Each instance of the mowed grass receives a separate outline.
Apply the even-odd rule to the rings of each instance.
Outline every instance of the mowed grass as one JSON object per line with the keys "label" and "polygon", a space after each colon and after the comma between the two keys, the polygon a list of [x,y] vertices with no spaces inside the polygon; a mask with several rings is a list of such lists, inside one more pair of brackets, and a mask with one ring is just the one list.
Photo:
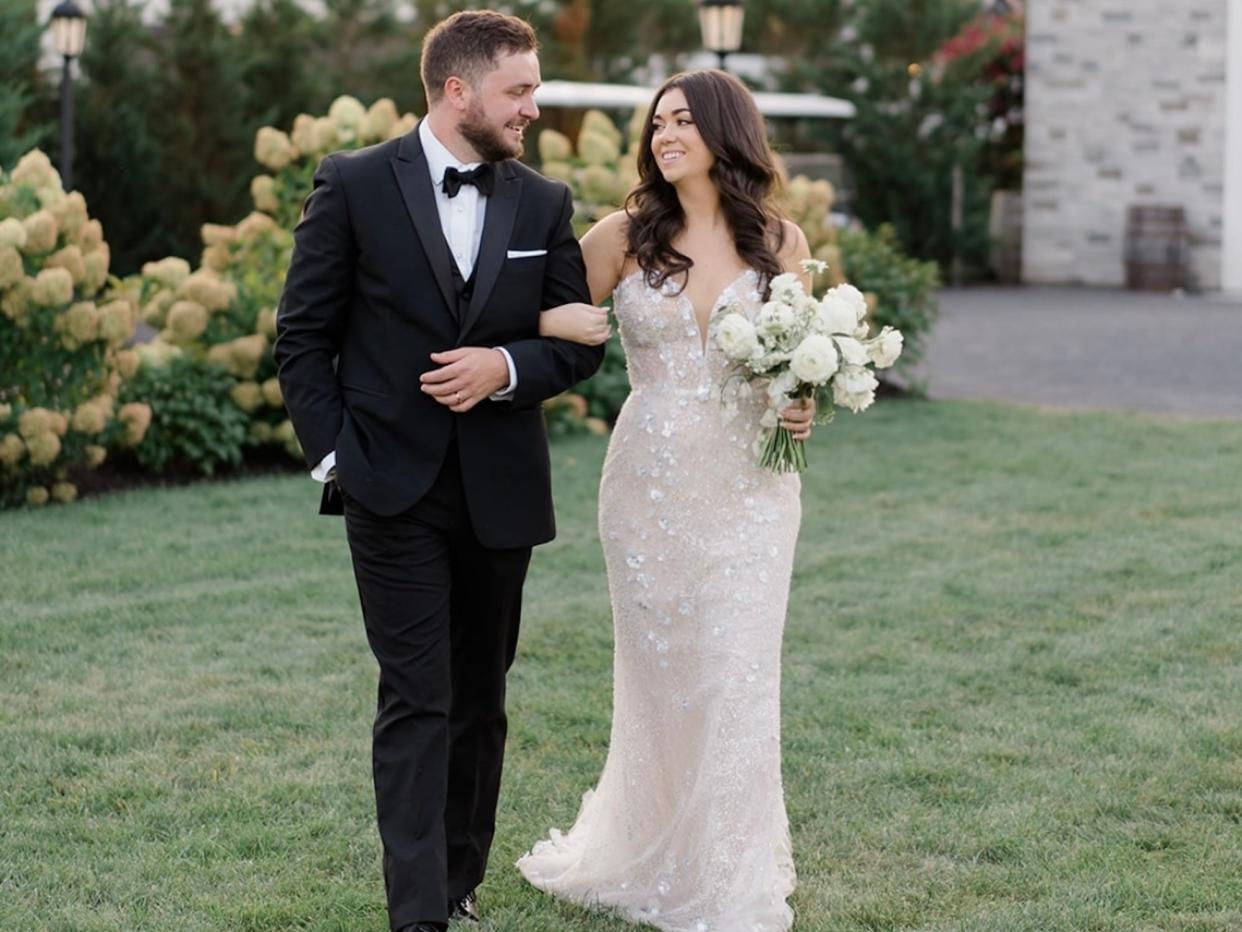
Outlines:
{"label": "mowed grass", "polygon": [[[863,417],[844,416],[814,439],[785,646],[784,735],[786,789],[801,883],[793,900],[799,930],[1161,930],[1242,930],[1242,423],[1200,423],[1115,414],[1072,414],[972,403],[884,402]],[[0,514],[0,930],[386,930],[373,811],[368,740],[375,688],[340,521],[317,517],[310,479],[290,476],[116,495],[49,510]],[[567,827],[607,752],[612,638],[594,506],[604,442],[586,437],[554,446],[560,538],[537,551],[528,585],[521,652],[511,679],[509,754],[493,863],[481,896],[485,930],[619,932],[623,924],[551,901],[521,883],[512,861],[551,826]]]}

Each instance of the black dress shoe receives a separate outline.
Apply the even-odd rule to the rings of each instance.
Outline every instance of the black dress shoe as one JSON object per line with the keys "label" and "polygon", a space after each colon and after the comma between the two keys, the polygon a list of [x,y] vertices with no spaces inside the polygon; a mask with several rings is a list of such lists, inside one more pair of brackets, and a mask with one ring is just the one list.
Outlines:
{"label": "black dress shoe", "polygon": [[480,923],[480,916],[477,903],[477,898],[474,891],[470,891],[462,897],[450,900],[448,906],[450,920],[457,920]]}
{"label": "black dress shoe", "polygon": [[433,923],[417,923],[415,924],[402,927],[398,932],[443,932],[447,928],[441,924]]}

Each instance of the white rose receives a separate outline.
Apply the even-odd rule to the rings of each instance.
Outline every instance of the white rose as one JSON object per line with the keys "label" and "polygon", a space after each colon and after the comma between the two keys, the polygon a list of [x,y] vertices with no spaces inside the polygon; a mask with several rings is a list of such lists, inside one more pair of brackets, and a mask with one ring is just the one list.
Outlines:
{"label": "white rose", "polygon": [[852,333],[857,324],[855,313],[851,305],[844,299],[830,291],[822,300],[816,313],[813,326],[817,332],[825,334],[844,333]]}
{"label": "white rose", "polygon": [[771,301],[792,304],[798,296],[804,293],[799,276],[794,273],[784,273],[772,278],[770,285]]}
{"label": "white rose", "polygon": [[787,305],[776,301],[770,301],[763,305],[758,315],[757,329],[762,334],[769,337],[778,337],[788,332],[795,322],[795,317],[793,309]]}
{"label": "white rose", "polygon": [[835,341],[845,364],[851,366],[865,366],[869,361],[869,356],[866,347],[860,342],[852,337],[842,336],[835,336]]}
{"label": "white rose", "polygon": [[834,293],[845,301],[855,310],[855,323],[860,322],[865,318],[868,309],[865,298],[861,292],[854,286],[849,284],[842,284],[832,289],[830,293]]}
{"label": "white rose", "polygon": [[870,358],[877,368],[888,368],[893,365],[902,352],[904,344],[904,338],[902,333],[889,326],[885,326],[880,333],[868,346],[868,351]]}
{"label": "white rose", "polygon": [[857,366],[847,366],[840,371],[833,380],[833,399],[835,404],[847,408],[856,413],[863,411],[873,403],[878,382],[873,373],[868,369]]}
{"label": "white rose", "polygon": [[830,338],[820,334],[812,334],[804,339],[793,353],[790,362],[791,369],[800,381],[816,385],[825,383],[837,371],[839,363],[837,350]]}
{"label": "white rose", "polygon": [[733,360],[743,360],[749,358],[760,348],[755,328],[742,314],[733,313],[725,316],[719,323],[716,334],[717,343],[726,356]]}

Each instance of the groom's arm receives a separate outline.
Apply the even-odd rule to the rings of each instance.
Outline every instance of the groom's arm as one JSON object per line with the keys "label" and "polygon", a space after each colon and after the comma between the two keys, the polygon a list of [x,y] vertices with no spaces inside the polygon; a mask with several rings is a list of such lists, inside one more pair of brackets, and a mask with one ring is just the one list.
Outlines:
{"label": "groom's arm", "polygon": [[[533,338],[505,344],[503,348],[512,359],[517,381],[512,394],[512,403],[519,406],[533,406],[564,391],[595,373],[604,358],[604,346],[589,346],[555,338]],[[541,309],[577,302],[590,303],[590,295],[581,250],[572,227],[573,203],[571,191],[566,187],[545,263]]]}
{"label": "groom's arm", "polygon": [[350,305],[355,249],[340,172],[330,155],[323,160],[314,175],[314,185],[294,234],[294,248],[277,315],[277,333],[274,348],[283,400],[309,465],[315,466],[333,451],[344,413],[334,362],[343,338]]}

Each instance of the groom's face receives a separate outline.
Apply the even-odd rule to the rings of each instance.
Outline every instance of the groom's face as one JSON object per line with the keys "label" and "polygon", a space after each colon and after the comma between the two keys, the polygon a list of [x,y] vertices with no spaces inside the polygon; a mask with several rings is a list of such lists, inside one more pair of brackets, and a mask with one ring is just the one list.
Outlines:
{"label": "groom's face", "polygon": [[533,93],[540,83],[540,70],[536,52],[502,54],[495,69],[484,75],[468,92],[468,104],[457,128],[485,162],[520,157],[524,148],[524,137],[527,126],[540,115]]}

